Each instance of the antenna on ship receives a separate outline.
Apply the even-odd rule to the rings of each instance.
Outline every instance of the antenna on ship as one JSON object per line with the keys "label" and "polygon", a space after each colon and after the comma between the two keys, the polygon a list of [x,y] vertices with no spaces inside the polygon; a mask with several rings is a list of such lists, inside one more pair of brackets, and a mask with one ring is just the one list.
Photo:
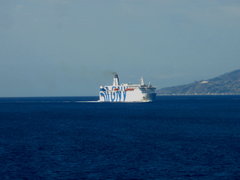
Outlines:
{"label": "antenna on ship", "polygon": [[148,87],[152,87],[150,80],[148,86]]}
{"label": "antenna on ship", "polygon": [[143,86],[144,84],[144,80],[142,76],[140,80],[140,85]]}
{"label": "antenna on ship", "polygon": [[113,86],[119,86],[119,78],[117,73],[113,73],[114,75],[113,82]]}

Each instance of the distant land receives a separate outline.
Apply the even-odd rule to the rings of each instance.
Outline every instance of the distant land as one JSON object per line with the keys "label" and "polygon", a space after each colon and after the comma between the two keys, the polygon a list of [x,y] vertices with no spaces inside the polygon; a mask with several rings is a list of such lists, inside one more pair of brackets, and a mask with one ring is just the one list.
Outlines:
{"label": "distant land", "polygon": [[170,87],[164,88],[157,90],[157,94],[160,95],[240,95],[240,69],[219,76],[211,79],[198,81],[188,84]]}

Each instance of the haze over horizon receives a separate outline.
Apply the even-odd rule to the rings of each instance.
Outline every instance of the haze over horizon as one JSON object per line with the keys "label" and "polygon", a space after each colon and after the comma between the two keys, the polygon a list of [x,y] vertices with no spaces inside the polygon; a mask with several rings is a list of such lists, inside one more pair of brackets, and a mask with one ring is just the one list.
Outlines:
{"label": "haze over horizon", "polygon": [[121,82],[138,82],[142,75],[146,81],[151,81],[154,86],[160,88],[188,83],[198,80],[208,79],[240,68],[240,1],[234,0],[204,0],[200,1],[182,0],[119,0],[113,1],[107,0],[12,0],[10,1],[0,1],[0,80],[1,86],[0,97],[33,96],[74,96],[97,95],[100,84],[112,84],[112,72],[118,72]]}

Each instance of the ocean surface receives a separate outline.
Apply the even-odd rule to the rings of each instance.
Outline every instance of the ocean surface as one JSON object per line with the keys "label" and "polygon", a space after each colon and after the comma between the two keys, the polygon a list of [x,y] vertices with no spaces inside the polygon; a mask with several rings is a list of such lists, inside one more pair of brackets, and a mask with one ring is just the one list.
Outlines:
{"label": "ocean surface", "polygon": [[27,180],[44,179],[150,179],[240,179],[240,96],[163,96],[157,98],[157,102],[149,103],[102,103],[94,102],[99,98],[93,97],[10,98],[0,98],[0,180],[6,180],[23,179]]}

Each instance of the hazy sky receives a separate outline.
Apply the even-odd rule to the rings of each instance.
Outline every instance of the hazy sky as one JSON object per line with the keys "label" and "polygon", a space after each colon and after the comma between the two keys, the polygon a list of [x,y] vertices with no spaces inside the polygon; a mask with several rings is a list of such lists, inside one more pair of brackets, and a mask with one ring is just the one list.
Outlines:
{"label": "hazy sky", "polygon": [[235,0],[0,0],[0,96],[73,96],[98,95],[99,84],[112,84],[112,77],[111,72],[118,72],[122,82],[137,82],[141,76],[159,88],[187,83],[197,80],[207,79],[240,68],[240,0]]}

